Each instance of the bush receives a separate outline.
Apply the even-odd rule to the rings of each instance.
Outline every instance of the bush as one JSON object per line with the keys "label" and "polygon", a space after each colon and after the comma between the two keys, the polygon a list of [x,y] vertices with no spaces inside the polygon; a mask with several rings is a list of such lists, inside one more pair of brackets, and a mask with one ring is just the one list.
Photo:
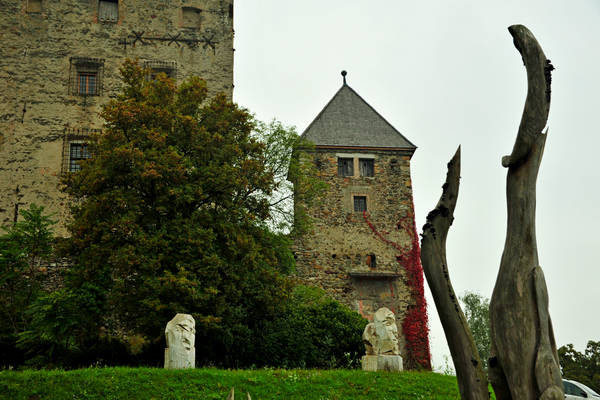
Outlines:
{"label": "bush", "polygon": [[257,335],[259,345],[257,359],[263,360],[259,364],[279,367],[294,368],[348,368],[357,367],[359,358],[364,352],[364,346],[362,342],[362,333],[368,321],[352,310],[327,296],[323,290],[317,288],[297,285],[283,313],[276,318],[264,325],[261,334]]}

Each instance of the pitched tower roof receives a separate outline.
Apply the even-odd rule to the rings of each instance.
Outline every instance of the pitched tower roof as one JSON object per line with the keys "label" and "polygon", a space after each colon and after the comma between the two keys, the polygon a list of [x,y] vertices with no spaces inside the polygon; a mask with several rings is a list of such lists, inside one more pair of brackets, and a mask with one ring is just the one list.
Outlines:
{"label": "pitched tower roof", "polygon": [[408,150],[412,153],[417,148],[388,122],[345,82],[345,73],[344,78],[344,84],[301,135],[312,142],[318,147],[340,147],[377,148],[393,150],[401,149]]}

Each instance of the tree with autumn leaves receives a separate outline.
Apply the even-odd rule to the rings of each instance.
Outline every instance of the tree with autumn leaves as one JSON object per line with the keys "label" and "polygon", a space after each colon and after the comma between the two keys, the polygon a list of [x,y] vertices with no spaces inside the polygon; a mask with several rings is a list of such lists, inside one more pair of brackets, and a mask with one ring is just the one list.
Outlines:
{"label": "tree with autumn leaves", "polygon": [[271,229],[274,207],[281,201],[272,199],[282,183],[274,179],[276,164],[269,156],[276,146],[260,139],[255,130],[287,140],[300,140],[297,135],[278,124],[259,125],[248,111],[232,103],[222,94],[208,100],[205,82],[195,76],[178,85],[162,73],[153,79],[133,61],[127,61],[121,68],[124,86],[122,93],[105,106],[102,115],[106,122],[103,131],[92,138],[89,145],[92,158],[83,162],[81,171],[67,176],[64,181],[66,191],[74,201],[69,229],[71,237],[60,245],[62,254],[70,258],[73,265],[66,277],[63,293],[71,306],[79,298],[85,303],[86,325],[76,324],[75,348],[84,348],[104,340],[119,340],[131,354],[146,354],[151,363],[162,359],[164,326],[177,312],[191,313],[196,321],[196,360],[236,366],[254,358],[257,344],[254,337],[262,322],[278,314],[291,292],[292,282],[285,276],[294,266],[288,236]]}

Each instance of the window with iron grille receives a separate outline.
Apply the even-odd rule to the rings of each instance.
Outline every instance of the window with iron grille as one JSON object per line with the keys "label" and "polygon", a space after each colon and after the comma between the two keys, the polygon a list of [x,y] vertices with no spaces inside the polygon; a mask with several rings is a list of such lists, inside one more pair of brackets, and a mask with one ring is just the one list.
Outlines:
{"label": "window with iron grille", "polygon": [[82,169],[81,168],[80,161],[82,160],[89,159],[91,156],[88,151],[86,143],[70,143],[69,160],[69,172],[76,172]]}
{"label": "window with iron grille", "polygon": [[338,158],[338,176],[353,176],[354,174],[354,159],[352,158]]}
{"label": "window with iron grille", "polygon": [[102,94],[102,83],[104,64],[104,60],[95,58],[73,57],[70,60],[69,94],[84,96],[97,96]]}
{"label": "window with iron grille", "polygon": [[101,22],[105,22],[116,23],[118,20],[118,0],[99,0],[98,5],[98,20]]}
{"label": "window with iron grille", "polygon": [[374,175],[374,160],[372,159],[359,159],[359,164],[360,176],[367,177],[373,177]]}
{"label": "window with iron grille", "polygon": [[164,61],[148,60],[143,62],[143,67],[149,70],[148,79],[151,80],[157,79],[156,78],[159,73],[165,73],[169,78],[173,79],[177,79],[177,63],[174,61]]}
{"label": "window with iron grille", "polygon": [[75,172],[80,170],[80,160],[89,158],[93,155],[87,145],[93,139],[93,135],[101,134],[101,130],[92,128],[74,127],[65,127],[63,138],[62,157],[62,162],[61,173]]}
{"label": "window with iron grille", "polygon": [[356,212],[360,212],[367,211],[367,200],[366,196],[355,196],[353,197],[354,201],[354,211]]}

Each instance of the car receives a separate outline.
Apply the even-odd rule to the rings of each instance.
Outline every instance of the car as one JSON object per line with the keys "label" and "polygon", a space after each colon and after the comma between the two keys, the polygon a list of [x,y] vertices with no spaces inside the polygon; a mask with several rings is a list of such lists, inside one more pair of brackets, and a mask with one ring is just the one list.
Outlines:
{"label": "car", "polygon": [[583,398],[596,399],[600,399],[600,394],[596,393],[594,390],[579,382],[571,380],[563,379],[563,384],[565,395],[565,399],[570,400],[578,400]]}

